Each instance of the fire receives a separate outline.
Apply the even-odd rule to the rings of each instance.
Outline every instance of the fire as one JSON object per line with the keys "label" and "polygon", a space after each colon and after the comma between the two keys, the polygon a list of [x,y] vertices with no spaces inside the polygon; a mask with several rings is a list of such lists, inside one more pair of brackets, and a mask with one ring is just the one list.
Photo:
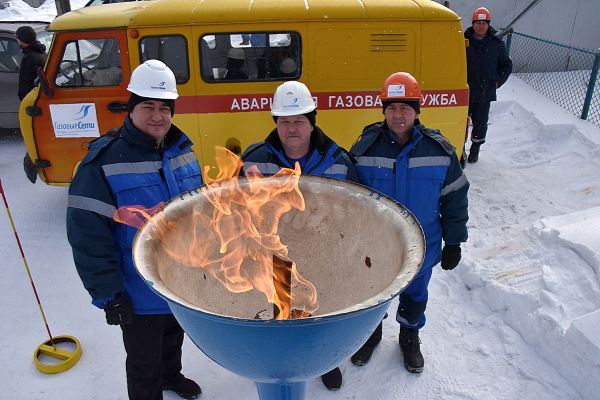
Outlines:
{"label": "fire", "polygon": [[[305,207],[304,198],[298,187],[301,171],[298,163],[293,169],[283,169],[274,175],[275,179],[262,176],[255,166],[246,171],[247,184],[240,183],[238,176],[243,163],[240,158],[225,148],[217,147],[216,161],[220,171],[214,179],[209,176],[210,167],[206,166],[204,175],[207,185],[201,188],[200,192],[213,207],[212,216],[195,209],[189,219],[191,226],[176,242],[182,244],[183,248],[165,248],[166,252],[177,262],[186,266],[203,268],[231,292],[240,293],[255,289],[264,294],[269,302],[274,304],[275,319],[287,319],[311,316],[318,308],[316,287],[301,276],[294,262],[288,259],[288,246],[282,243],[278,233],[280,218],[292,209],[303,211]],[[115,212],[115,220],[137,227],[157,209],[163,207],[159,205],[149,210],[137,206],[121,208]],[[155,221],[162,235],[173,234],[172,223],[163,219]]]}
{"label": "fire", "polygon": [[158,210],[164,208],[164,204],[165,203],[161,202],[155,206],[151,208],[145,208],[142,206],[129,206],[121,207],[113,213],[113,220],[120,223],[126,224],[133,227],[138,228]]}

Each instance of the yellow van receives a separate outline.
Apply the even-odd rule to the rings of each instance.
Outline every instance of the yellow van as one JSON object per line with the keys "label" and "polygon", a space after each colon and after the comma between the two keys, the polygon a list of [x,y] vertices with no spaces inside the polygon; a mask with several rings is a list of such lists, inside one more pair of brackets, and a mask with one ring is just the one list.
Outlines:
{"label": "yellow van", "polygon": [[193,141],[202,165],[213,165],[214,145],[225,146],[239,153],[252,143],[262,140],[274,126],[270,113],[270,101],[277,86],[286,80],[300,80],[309,87],[318,104],[318,124],[338,143],[347,148],[356,140],[365,125],[382,119],[379,89],[386,77],[395,71],[408,71],[420,81],[423,93],[421,118],[426,125],[440,129],[462,154],[467,119],[468,93],[464,39],[460,19],[454,12],[430,0],[359,0],[353,1],[307,0],[155,0],[147,2],[129,2],[82,8],[57,17],[50,25],[54,38],[45,68],[40,74],[40,84],[20,105],[20,123],[28,154],[25,160],[25,170],[35,177],[36,172],[47,184],[68,185],[91,140],[120,125],[126,116],[127,86],[132,70],[147,59],[161,59],[175,72],[179,94],[174,121]]}

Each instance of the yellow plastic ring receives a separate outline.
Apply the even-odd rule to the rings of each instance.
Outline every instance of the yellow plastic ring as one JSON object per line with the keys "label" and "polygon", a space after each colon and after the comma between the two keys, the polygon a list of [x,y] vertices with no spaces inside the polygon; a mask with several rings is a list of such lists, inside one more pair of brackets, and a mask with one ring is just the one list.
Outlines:
{"label": "yellow plastic ring", "polygon": [[[69,369],[79,361],[82,352],[80,342],[75,337],[69,336],[57,336],[39,345],[34,354],[33,358],[36,368],[41,372],[47,374],[53,374],[63,372]],[[41,355],[48,356],[62,361],[58,363],[48,364],[42,363],[39,359]],[[59,348],[55,345],[66,342],[70,342],[75,344],[75,351],[71,351]]]}

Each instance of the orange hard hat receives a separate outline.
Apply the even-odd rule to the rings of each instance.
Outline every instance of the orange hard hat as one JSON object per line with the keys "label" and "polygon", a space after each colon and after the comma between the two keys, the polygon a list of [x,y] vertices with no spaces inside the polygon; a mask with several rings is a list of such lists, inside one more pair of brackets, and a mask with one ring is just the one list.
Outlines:
{"label": "orange hard hat", "polygon": [[421,100],[421,93],[418,81],[410,74],[406,72],[397,72],[390,75],[383,84],[380,96],[382,102],[388,101]]}
{"label": "orange hard hat", "polygon": [[472,20],[473,22],[478,21],[486,21],[489,23],[491,20],[491,15],[488,9],[484,7],[480,7],[475,10],[472,16]]}

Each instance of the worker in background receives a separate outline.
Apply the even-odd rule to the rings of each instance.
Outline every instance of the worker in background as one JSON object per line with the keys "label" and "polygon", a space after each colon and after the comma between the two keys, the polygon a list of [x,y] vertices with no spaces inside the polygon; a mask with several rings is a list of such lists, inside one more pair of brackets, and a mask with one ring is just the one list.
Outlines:
{"label": "worker in background", "polygon": [[223,79],[228,80],[248,80],[248,75],[244,71],[244,67],[246,58],[244,48],[231,48],[228,53],[227,58],[226,71],[225,75]]}
{"label": "worker in background", "polygon": [[469,44],[466,50],[467,59],[468,81],[470,93],[468,113],[472,121],[471,144],[467,161],[475,164],[479,158],[480,147],[485,142],[491,102],[496,100],[496,90],[506,82],[512,71],[512,62],[501,39],[495,36],[496,30],[490,26],[491,18],[490,12],[485,7],[480,7],[472,14],[472,26],[467,29],[464,34],[465,38],[469,40]]}
{"label": "worker in background", "polygon": [[44,66],[47,57],[45,45],[38,41],[36,31],[30,26],[22,26],[17,29],[16,34],[17,42],[22,49],[23,57],[20,64],[18,97],[21,101],[36,85],[35,81],[38,73],[38,69]]}

